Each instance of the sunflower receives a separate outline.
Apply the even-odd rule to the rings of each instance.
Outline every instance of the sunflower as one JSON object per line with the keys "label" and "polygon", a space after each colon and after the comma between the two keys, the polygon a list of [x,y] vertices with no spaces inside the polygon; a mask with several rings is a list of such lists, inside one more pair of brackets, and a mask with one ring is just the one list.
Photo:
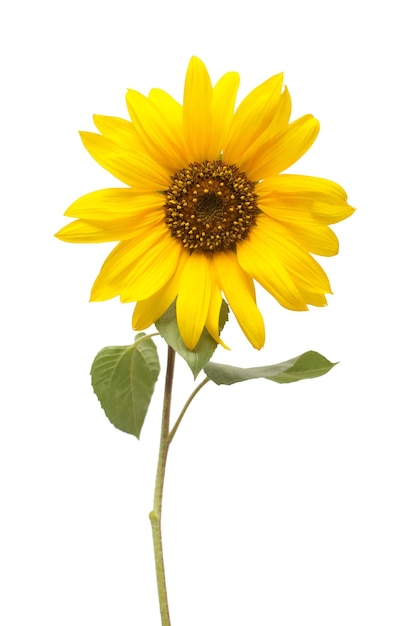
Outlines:
{"label": "sunflower", "polygon": [[332,256],[338,253],[338,239],[328,225],[349,217],[354,210],[347,204],[345,191],[337,184],[326,179],[283,173],[309,149],[318,134],[320,123],[311,115],[305,115],[290,123],[291,103],[287,88],[283,86],[283,74],[277,74],[258,86],[234,110],[240,75],[234,72],[226,73],[213,87],[206,67],[200,59],[192,57],[186,73],[183,106],[161,89],[152,89],[148,97],[128,89],[126,100],[131,121],[109,116],[93,116],[99,133],[81,132],[82,142],[93,158],[127,186],[91,192],[74,202],[64,214],[75,219],[55,235],[65,241],[79,243],[119,241],[105,261],[92,289],[91,301],[100,301],[119,296],[122,302],[136,302],[133,318],[133,329],[142,330],[153,324],[176,300],[176,314],[181,338],[190,350],[194,350],[204,328],[219,343],[219,315],[223,294],[245,335],[255,348],[260,349],[266,340],[263,317],[256,303],[254,280],[270,293],[285,308],[297,311],[306,310],[309,305],[324,306],[331,289],[326,274],[312,255]]}

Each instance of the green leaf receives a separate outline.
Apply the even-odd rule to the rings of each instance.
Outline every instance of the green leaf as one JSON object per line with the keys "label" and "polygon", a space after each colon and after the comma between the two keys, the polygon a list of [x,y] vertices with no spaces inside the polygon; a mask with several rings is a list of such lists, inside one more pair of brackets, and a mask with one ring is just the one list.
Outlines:
{"label": "green leaf", "polygon": [[[217,343],[205,328],[195,349],[192,351],[187,348],[181,338],[177,322],[176,313],[176,303],[174,302],[170,307],[159,319],[155,324],[159,332],[168,344],[179,354],[183,357],[189,366],[195,378],[208,362],[217,347]],[[225,301],[222,301],[220,313],[219,326],[221,332],[228,318],[228,306]]]}
{"label": "green leaf", "polygon": [[152,340],[142,332],[135,336],[135,344],[128,346],[118,346],[106,347],[99,352],[93,362],[91,371],[92,383],[93,388],[107,417],[116,428],[139,438],[155,385],[159,374],[160,368],[156,346]]}
{"label": "green leaf", "polygon": [[236,383],[258,378],[264,378],[277,383],[288,383],[322,376],[331,370],[337,363],[332,363],[318,353],[313,351],[309,351],[299,356],[282,363],[268,366],[251,368],[242,368],[215,363],[208,363],[204,369],[207,376],[214,382],[219,385],[230,385]]}

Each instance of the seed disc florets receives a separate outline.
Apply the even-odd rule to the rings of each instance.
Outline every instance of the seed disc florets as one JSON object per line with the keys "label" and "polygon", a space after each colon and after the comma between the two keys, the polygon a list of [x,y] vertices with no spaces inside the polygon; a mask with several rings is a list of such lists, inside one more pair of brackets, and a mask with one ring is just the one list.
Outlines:
{"label": "seed disc florets", "polygon": [[256,222],[256,216],[259,212],[256,201],[255,186],[237,166],[225,164],[220,160],[189,164],[186,168],[179,170],[172,177],[172,184],[165,193],[166,199],[165,205],[166,223],[173,237],[180,239],[184,247],[192,251],[211,252],[231,250],[235,249],[237,242],[244,240]]}

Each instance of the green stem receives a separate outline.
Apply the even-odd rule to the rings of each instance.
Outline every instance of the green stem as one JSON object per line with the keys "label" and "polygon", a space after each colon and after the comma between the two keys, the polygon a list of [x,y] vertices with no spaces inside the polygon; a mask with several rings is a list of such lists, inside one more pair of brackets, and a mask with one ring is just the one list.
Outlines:
{"label": "green stem", "polygon": [[163,554],[161,524],[162,502],[165,473],[169,446],[190,404],[201,388],[209,382],[210,378],[205,378],[190,395],[178,417],[173,428],[170,433],[170,415],[175,359],[175,351],[168,346],[167,364],[163,405],[159,452],[154,494],[153,510],[149,514],[152,530],[155,564],[162,626],[170,626],[170,621]]}
{"label": "green stem", "polygon": [[207,376],[196,388],[192,393],[186,402],[178,418],[169,435],[168,444],[170,444],[173,439],[176,432],[182,420],[184,415],[192,401],[197,394],[203,386],[207,384],[210,380]]}
{"label": "green stem", "polygon": [[170,626],[170,620],[168,603],[165,574],[162,543],[161,522],[162,502],[164,481],[168,450],[169,446],[169,432],[170,412],[174,370],[175,352],[171,347],[168,347],[167,365],[163,406],[159,454],[155,485],[153,509],[149,515],[151,523],[154,547],[154,552],[157,582],[162,626]]}

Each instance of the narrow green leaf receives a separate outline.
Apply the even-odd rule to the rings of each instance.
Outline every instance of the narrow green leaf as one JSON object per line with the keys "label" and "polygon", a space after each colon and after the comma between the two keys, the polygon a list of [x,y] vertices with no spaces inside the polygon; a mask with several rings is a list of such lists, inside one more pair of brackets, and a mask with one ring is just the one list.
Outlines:
{"label": "narrow green leaf", "polygon": [[[164,339],[177,353],[183,357],[190,368],[195,378],[208,362],[218,345],[205,328],[195,349],[192,351],[186,347],[181,338],[177,322],[175,301],[170,307],[159,319],[155,324],[159,332]],[[220,331],[222,330],[228,318],[228,314],[229,310],[226,302],[222,301],[219,324]]]}
{"label": "narrow green leaf", "polygon": [[118,346],[106,347],[99,352],[93,362],[91,371],[92,383],[93,388],[107,417],[116,428],[139,438],[155,385],[159,374],[160,368],[156,346],[152,340],[142,332],[135,337],[135,344],[128,346]]}
{"label": "narrow green leaf", "polygon": [[313,351],[309,351],[299,356],[282,363],[273,365],[251,368],[242,368],[209,362],[204,369],[207,376],[214,382],[219,385],[230,385],[236,383],[258,378],[264,378],[277,383],[288,383],[322,376],[332,369],[336,363],[332,363],[318,353]]}

